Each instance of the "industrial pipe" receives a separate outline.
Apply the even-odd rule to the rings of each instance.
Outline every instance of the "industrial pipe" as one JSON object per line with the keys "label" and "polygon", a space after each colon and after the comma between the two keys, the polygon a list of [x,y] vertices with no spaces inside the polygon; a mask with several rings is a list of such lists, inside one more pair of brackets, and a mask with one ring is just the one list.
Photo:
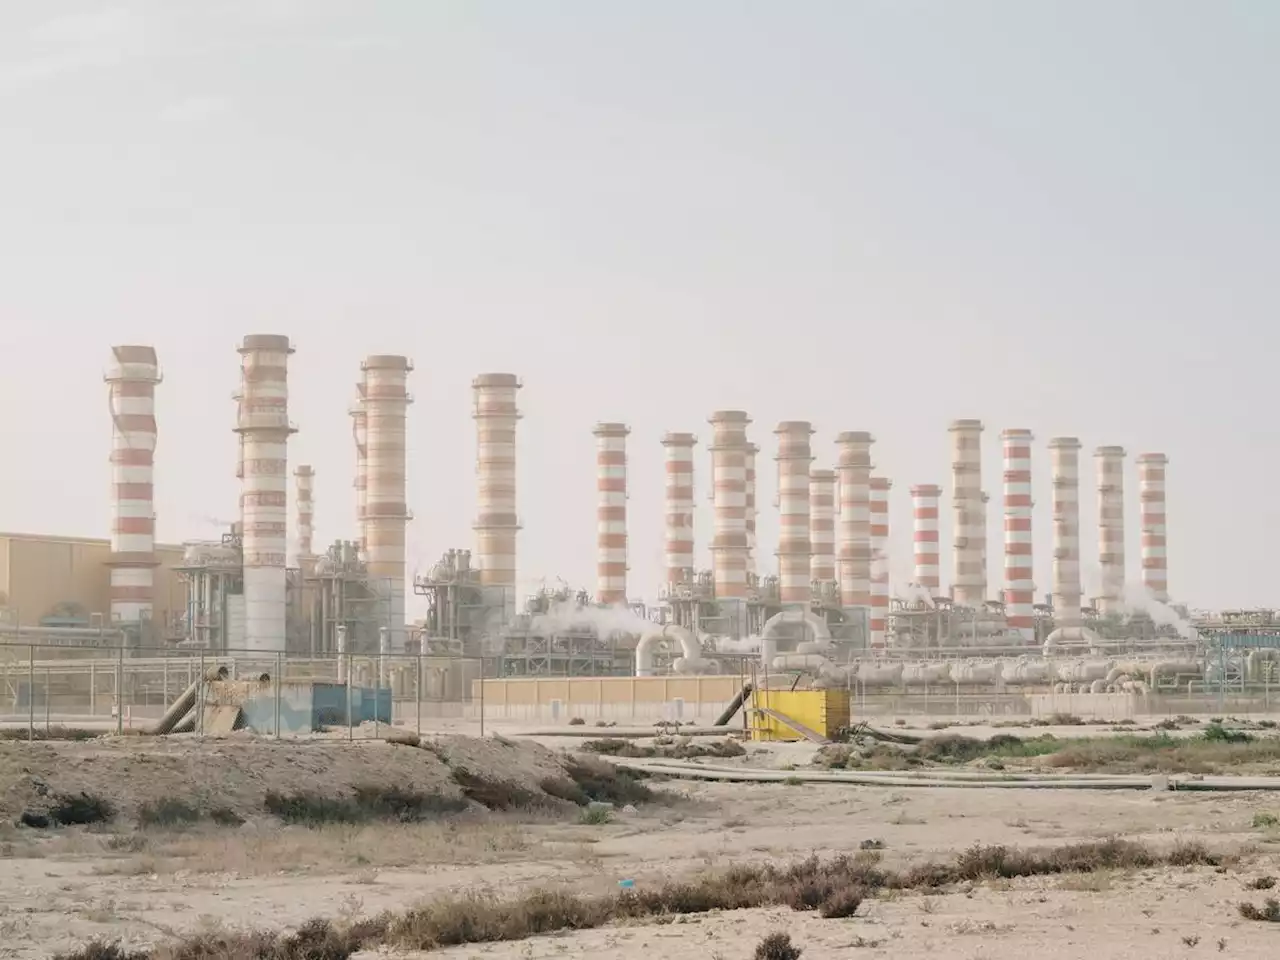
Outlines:
{"label": "industrial pipe", "polygon": [[635,650],[635,677],[654,676],[654,650],[661,641],[668,638],[676,639],[682,649],[684,663],[680,672],[695,672],[702,661],[702,653],[700,645],[692,633],[683,627],[674,624],[656,625],[641,634]]}
{"label": "industrial pipe", "polygon": [[175,727],[195,705],[202,685],[207,682],[227,679],[228,671],[226,666],[220,665],[209,668],[203,676],[192,682],[155,723],[144,731],[150,735],[163,735],[172,732]]}

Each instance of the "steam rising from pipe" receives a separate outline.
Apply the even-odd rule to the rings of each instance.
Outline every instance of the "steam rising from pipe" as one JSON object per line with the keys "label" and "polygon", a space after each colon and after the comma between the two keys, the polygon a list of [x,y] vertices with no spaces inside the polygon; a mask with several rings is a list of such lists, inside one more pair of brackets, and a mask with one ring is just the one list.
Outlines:
{"label": "steam rising from pipe", "polygon": [[112,347],[112,360],[103,378],[109,387],[109,407],[113,423],[113,437],[111,458],[113,484],[109,599],[112,621],[132,623],[150,619],[153,611],[154,569],[157,565],[154,550],[155,523],[153,489],[153,469],[157,430],[154,412],[155,386],[162,381],[155,349],[148,346],[126,345]]}

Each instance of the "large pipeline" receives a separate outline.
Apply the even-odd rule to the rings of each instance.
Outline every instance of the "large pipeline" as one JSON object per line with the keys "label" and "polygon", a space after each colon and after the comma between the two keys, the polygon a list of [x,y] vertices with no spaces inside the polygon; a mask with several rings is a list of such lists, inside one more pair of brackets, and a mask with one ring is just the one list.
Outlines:
{"label": "large pipeline", "polygon": [[175,728],[195,706],[202,685],[207,682],[226,679],[229,675],[227,667],[220,665],[209,669],[204,676],[192,682],[155,723],[143,731],[150,735],[164,735],[172,732]]}

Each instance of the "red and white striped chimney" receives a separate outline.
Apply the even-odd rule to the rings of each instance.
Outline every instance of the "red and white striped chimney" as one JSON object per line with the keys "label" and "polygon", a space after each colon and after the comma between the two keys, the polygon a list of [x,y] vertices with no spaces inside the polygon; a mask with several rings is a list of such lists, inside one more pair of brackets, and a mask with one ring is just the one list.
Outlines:
{"label": "red and white striped chimney", "polygon": [[625,604],[627,600],[627,532],[626,517],[627,487],[626,438],[631,430],[623,423],[599,423],[593,432],[597,440],[597,601],[604,605]]}
{"label": "red and white striped chimney", "polygon": [[247,335],[238,351],[243,359],[236,430],[242,441],[243,471],[241,501],[242,530],[242,568],[245,611],[245,645],[249,651],[274,653],[286,651],[287,625],[287,441],[296,430],[289,422],[287,366],[294,349],[286,335]]}
{"label": "red and white striped chimney", "polygon": [[661,441],[665,451],[665,579],[668,590],[683,582],[692,582],[695,576],[694,543],[694,449],[697,439],[690,433],[667,433]]}
{"label": "red and white striped chimney", "polygon": [[872,556],[870,504],[871,498],[871,446],[874,441],[871,433],[863,431],[846,431],[837,435],[839,515],[838,559],[841,607],[871,607],[871,578]]}
{"label": "red and white striped chimney", "polygon": [[313,491],[314,469],[309,465],[299,465],[295,470],[295,498],[297,518],[298,560],[300,567],[306,559],[313,557]]}
{"label": "red and white striped chimney", "polygon": [[747,547],[747,564],[748,580],[758,574],[757,520],[758,516],[757,493],[757,456],[760,448],[754,443],[748,443],[746,447],[745,464],[745,516]]}
{"label": "red and white striped chimney", "polygon": [[1049,441],[1053,490],[1053,605],[1055,626],[1060,629],[1078,628],[1081,624],[1081,589],[1079,561],[1079,452],[1081,445],[1076,437],[1056,437]]}
{"label": "red and white striped chimney", "polygon": [[1161,453],[1145,453],[1138,456],[1141,538],[1142,583],[1155,599],[1163,604],[1169,601],[1167,578],[1166,479],[1167,456]]}
{"label": "red and white striped chimney", "polygon": [[473,378],[473,417],[476,427],[477,514],[473,527],[476,537],[476,562],[481,584],[488,588],[501,591],[503,608],[508,619],[515,613],[517,585],[517,537],[520,527],[517,511],[516,431],[520,415],[517,404],[517,393],[523,386],[516,375],[508,373],[487,373]]}
{"label": "red and white striped chimney", "polygon": [[914,582],[932,598],[941,597],[939,529],[941,486],[925,484],[913,486],[911,490],[913,504]]}
{"label": "red and white striped chimney", "polygon": [[1034,437],[1030,430],[1013,428],[1002,431],[1004,470],[1003,474],[1005,581],[1004,601],[1007,627],[1020,632],[1025,643],[1033,643],[1035,639],[1034,605],[1036,588],[1033,577],[1033,543],[1032,520],[1033,513],[1031,448]]}
{"label": "red and white striped chimney", "polygon": [[953,495],[953,600],[957,605],[980,609],[984,605],[986,588],[985,549],[986,530],[984,525],[981,480],[981,436],[983,426],[980,420],[962,419],[953,421],[949,429],[952,439]]}
{"label": "red and white striped chimney", "polygon": [[1118,615],[1125,609],[1125,545],[1123,480],[1125,449],[1119,446],[1099,446],[1094,453],[1097,473],[1100,592],[1097,605],[1101,615]]}
{"label": "red and white striped chimney", "polygon": [[708,420],[714,432],[709,448],[712,458],[714,532],[711,548],[716,599],[722,601],[740,601],[746,599],[749,546],[747,518],[747,468],[749,444],[745,430],[751,421],[746,412],[739,410],[721,410],[713,413]]}
{"label": "red and white striped chimney", "polygon": [[352,421],[352,434],[356,453],[355,476],[353,484],[356,494],[357,544],[360,558],[365,559],[367,549],[365,528],[367,493],[367,418],[363,396],[363,383],[357,383],[357,398],[349,410]]}
{"label": "red and white striped chimney", "polygon": [[825,584],[836,582],[835,549],[836,474],[832,469],[815,469],[810,472],[810,537],[812,553],[811,576],[813,581]]}
{"label": "red and white striped chimney", "polygon": [[155,554],[154,550],[155,520],[153,496],[153,469],[157,432],[155,413],[155,388],[162,380],[155,349],[149,346],[123,345],[112,347],[112,359],[103,378],[109,387],[109,407],[113,423],[113,440],[111,458],[113,485],[109,597],[111,620],[130,624],[151,619],[153,611]]}
{"label": "red and white striped chimney", "polygon": [[809,605],[812,597],[811,583],[810,502],[811,437],[814,431],[808,421],[783,421],[774,431],[778,439],[775,459],[778,466],[778,503],[780,524],[777,554],[778,559],[780,602]]}
{"label": "red and white striped chimney", "polygon": [[387,618],[388,638],[393,652],[402,652],[406,644],[406,529],[410,516],[407,506],[407,408],[413,401],[407,390],[408,375],[414,368],[408,357],[397,355],[370,355],[363,362],[363,400],[366,417],[366,490],[365,509],[366,569],[371,582],[387,599],[387,606],[378,612]]}
{"label": "red and white striped chimney", "polygon": [[887,622],[890,604],[889,543],[889,494],[893,483],[886,477],[871,477],[870,482],[870,530],[872,551],[871,586],[870,645],[872,649],[883,649],[886,645]]}

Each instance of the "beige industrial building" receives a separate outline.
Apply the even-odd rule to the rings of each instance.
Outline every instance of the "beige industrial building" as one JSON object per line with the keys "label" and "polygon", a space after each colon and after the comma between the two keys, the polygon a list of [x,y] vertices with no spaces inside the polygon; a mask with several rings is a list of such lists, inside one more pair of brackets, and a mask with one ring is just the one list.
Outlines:
{"label": "beige industrial building", "polygon": [[[66,537],[0,532],[0,630],[9,631],[17,627],[110,627],[111,543],[108,539]],[[158,563],[153,588],[152,637],[144,639],[158,642],[165,640],[170,626],[185,612],[185,588],[174,568],[182,564],[183,552],[181,545],[155,544],[155,558]]]}

